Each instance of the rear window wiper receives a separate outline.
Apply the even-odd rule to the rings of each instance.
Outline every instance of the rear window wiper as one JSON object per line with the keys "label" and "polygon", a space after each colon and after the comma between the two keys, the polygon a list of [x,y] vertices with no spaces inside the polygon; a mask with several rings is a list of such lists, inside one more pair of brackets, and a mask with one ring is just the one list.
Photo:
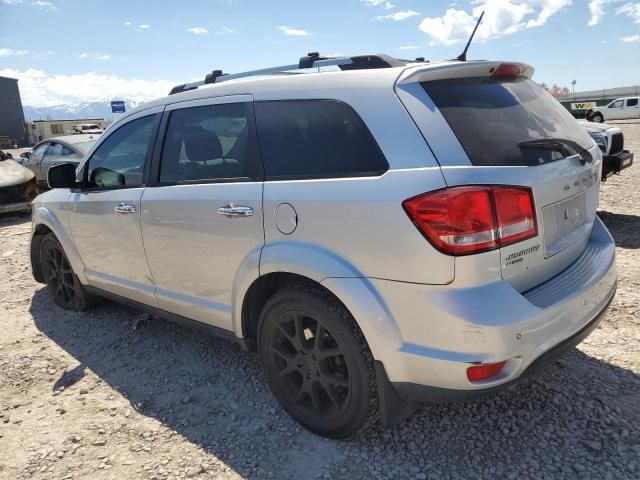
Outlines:
{"label": "rear window wiper", "polygon": [[578,155],[583,163],[592,161],[592,157],[586,149],[582,147],[576,142],[570,140],[554,138],[544,138],[540,139],[537,139],[525,141],[518,143],[518,147],[523,148],[549,150],[558,152],[567,157]]}

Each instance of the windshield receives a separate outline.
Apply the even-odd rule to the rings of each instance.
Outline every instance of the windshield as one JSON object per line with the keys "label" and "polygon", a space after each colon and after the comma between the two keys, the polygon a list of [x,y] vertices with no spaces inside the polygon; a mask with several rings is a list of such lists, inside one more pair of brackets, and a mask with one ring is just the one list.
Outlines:
{"label": "windshield", "polygon": [[95,143],[95,141],[90,141],[86,142],[83,142],[74,144],[74,147],[78,150],[83,154],[86,154],[91,148]]}
{"label": "windshield", "polygon": [[[474,165],[483,166],[531,166],[558,160],[585,151],[593,146],[593,142],[587,132],[560,103],[531,80],[523,77],[504,79],[492,79],[483,77],[442,80],[422,83],[425,89],[451,127]],[[570,148],[559,148],[558,145],[571,146]]]}

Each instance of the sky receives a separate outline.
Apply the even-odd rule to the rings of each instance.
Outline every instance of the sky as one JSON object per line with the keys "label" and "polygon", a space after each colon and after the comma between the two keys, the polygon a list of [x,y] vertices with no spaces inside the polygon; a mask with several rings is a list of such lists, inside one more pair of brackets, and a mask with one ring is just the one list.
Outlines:
{"label": "sky", "polygon": [[398,58],[424,57],[433,60],[453,58],[460,53],[481,11],[487,12],[469,52],[469,59],[513,60],[527,62],[535,67],[534,81],[571,87],[573,79],[578,91],[640,84],[640,1],[616,0],[229,0],[144,1],[136,0],[0,0],[0,76],[18,78],[24,105],[40,107],[120,98],[141,102],[166,95],[173,85],[201,79],[211,70],[220,69],[228,73],[297,62],[306,52],[317,51],[324,55],[346,55],[383,52]]}

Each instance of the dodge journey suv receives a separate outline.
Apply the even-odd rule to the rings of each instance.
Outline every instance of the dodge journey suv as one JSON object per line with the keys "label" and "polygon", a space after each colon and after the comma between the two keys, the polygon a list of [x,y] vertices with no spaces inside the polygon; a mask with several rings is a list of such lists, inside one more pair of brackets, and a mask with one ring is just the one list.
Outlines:
{"label": "dodge journey suv", "polygon": [[78,166],[60,165],[48,172],[51,190],[34,200],[31,260],[35,279],[47,286],[57,306],[82,312],[99,296],[120,301],[171,320],[198,325],[254,349],[271,390],[287,412],[304,427],[327,437],[348,437],[379,421],[386,427],[408,416],[420,402],[471,398],[509,386],[577,344],[595,328],[616,291],[613,239],[596,215],[602,166],[600,149],[571,115],[531,80],[533,68],[525,64],[487,61],[408,62],[382,55],[326,58],[312,53],[297,64],[232,75],[214,71],[203,81],[176,86],[169,96],[133,109],[109,127]]}

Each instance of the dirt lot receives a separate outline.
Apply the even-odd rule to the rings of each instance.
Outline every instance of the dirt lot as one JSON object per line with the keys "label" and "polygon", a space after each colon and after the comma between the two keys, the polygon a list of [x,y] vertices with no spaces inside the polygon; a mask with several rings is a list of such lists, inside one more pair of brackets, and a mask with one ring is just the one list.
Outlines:
{"label": "dirt lot", "polygon": [[[298,478],[544,478],[639,479],[640,473],[640,164],[604,183],[599,213],[617,241],[619,284],[617,296],[603,323],[582,345],[536,377],[507,392],[479,402],[450,405],[429,405],[392,431],[375,430],[350,441],[325,441],[301,429],[281,410],[269,392],[253,354],[244,353],[236,346],[107,302],[86,315],[66,312],[54,306],[44,288],[32,280],[27,254],[30,224],[28,217],[0,219],[0,479],[48,478],[55,479]],[[640,155],[640,123],[622,124],[628,147]]]}

